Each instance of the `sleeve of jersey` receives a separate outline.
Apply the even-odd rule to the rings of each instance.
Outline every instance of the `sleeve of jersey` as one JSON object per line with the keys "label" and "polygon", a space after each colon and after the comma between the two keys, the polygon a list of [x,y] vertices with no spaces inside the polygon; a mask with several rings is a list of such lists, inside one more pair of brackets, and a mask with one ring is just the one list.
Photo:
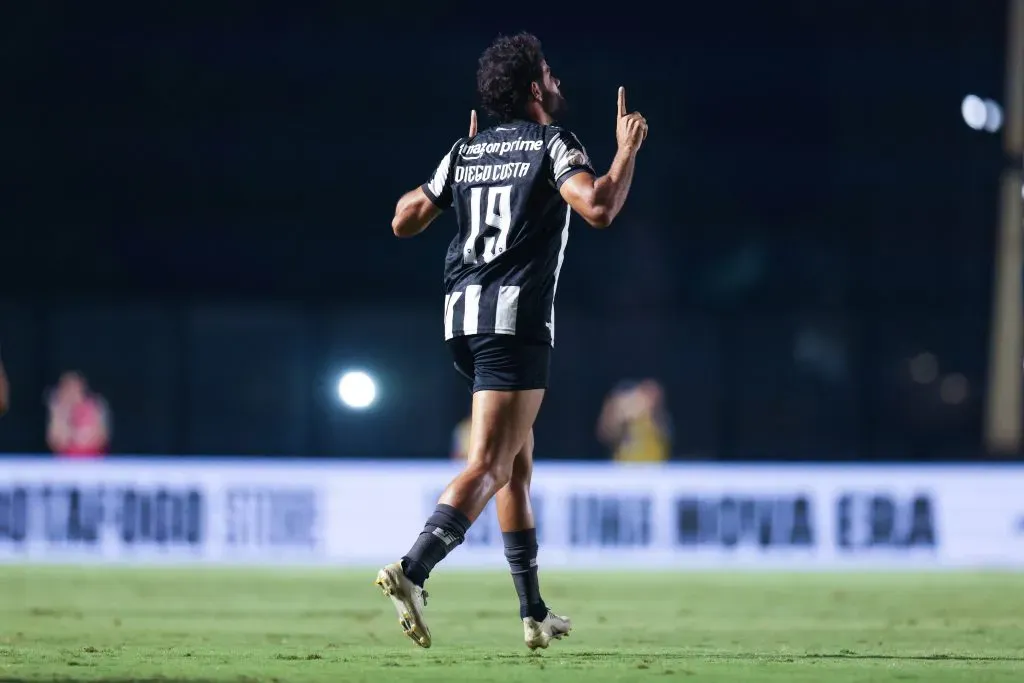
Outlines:
{"label": "sleeve of jersey", "polygon": [[462,140],[460,139],[442,159],[427,182],[421,185],[421,189],[438,208],[445,210],[452,206],[453,198],[450,173],[454,165],[454,156]]}
{"label": "sleeve of jersey", "polygon": [[585,172],[596,175],[585,149],[575,135],[568,131],[557,132],[548,143],[548,153],[551,163],[553,177],[556,187],[560,188],[563,183],[577,173]]}

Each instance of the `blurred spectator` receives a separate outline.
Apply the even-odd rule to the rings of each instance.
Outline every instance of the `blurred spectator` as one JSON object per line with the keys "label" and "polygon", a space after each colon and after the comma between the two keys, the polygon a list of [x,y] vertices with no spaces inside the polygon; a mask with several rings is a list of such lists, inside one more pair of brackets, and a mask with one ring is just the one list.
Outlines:
{"label": "blurred spectator", "polygon": [[85,378],[75,372],[66,372],[61,377],[56,388],[50,391],[48,397],[49,419],[47,431],[47,441],[52,451],[59,456],[81,458],[99,457],[106,454],[109,442],[109,412],[103,397],[89,392]]}
{"label": "blurred spectator", "polygon": [[664,406],[664,393],[659,383],[651,378],[637,383],[624,383],[612,390],[606,399],[598,422],[597,433],[599,440],[611,449],[613,460],[621,462],[658,462],[668,460],[670,456],[670,420]]}
{"label": "blurred spectator", "polygon": [[451,456],[452,460],[466,460],[468,456],[469,443],[471,427],[471,416],[467,416],[457,424],[453,432],[453,436]]}

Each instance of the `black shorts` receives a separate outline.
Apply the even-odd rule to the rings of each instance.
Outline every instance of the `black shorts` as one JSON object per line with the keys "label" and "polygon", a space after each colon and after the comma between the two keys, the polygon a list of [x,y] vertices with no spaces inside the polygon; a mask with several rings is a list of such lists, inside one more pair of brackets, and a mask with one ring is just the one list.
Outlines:
{"label": "black shorts", "polygon": [[525,341],[512,335],[492,334],[479,334],[468,336],[457,336],[447,342],[453,356],[455,368],[468,383],[472,392],[484,390],[516,391],[547,388],[552,348],[548,343]]}

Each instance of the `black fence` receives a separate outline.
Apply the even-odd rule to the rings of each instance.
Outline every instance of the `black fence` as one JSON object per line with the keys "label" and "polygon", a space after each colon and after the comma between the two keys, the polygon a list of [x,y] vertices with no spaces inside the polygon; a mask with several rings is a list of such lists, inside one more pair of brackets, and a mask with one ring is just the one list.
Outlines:
{"label": "black fence", "polygon": [[[344,308],[226,302],[87,301],[66,299],[26,304],[0,303],[0,344],[12,386],[13,410],[0,424],[0,452],[45,451],[45,393],[63,370],[80,370],[111,406],[114,453],[291,455],[357,457],[445,457],[449,451],[453,426],[469,411],[469,397],[443,345],[441,306]],[[622,379],[655,378],[664,385],[673,428],[673,451],[679,459],[891,459],[974,458],[980,453],[988,323],[988,312],[889,311],[858,315],[821,312],[678,314],[634,312],[613,317],[560,308],[551,386],[537,426],[538,458],[607,458],[595,435],[595,425],[605,394]],[[369,370],[379,381],[379,402],[370,411],[347,411],[337,398],[336,383],[345,368]]]}

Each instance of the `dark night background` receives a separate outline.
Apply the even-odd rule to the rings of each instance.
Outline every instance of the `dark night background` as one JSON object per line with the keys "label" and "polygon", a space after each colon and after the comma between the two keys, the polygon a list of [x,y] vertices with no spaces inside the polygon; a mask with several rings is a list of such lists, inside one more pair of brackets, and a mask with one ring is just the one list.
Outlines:
{"label": "dark night background", "polygon": [[[999,136],[970,130],[961,119],[960,102],[967,93],[1003,99],[1006,3],[997,0],[860,2],[779,0],[775,2],[680,3],[659,11],[628,5],[435,3],[384,7],[250,3],[215,10],[205,3],[121,5],[23,2],[1,23],[0,44],[5,63],[3,289],[0,293],[0,340],[15,407],[0,425],[0,451],[44,452],[44,392],[64,369],[80,369],[112,406],[114,453],[446,456],[452,428],[469,406],[442,342],[442,257],[455,228],[449,215],[411,242],[394,239],[389,224],[397,196],[421,182],[468,124],[477,57],[495,35],[523,30],[537,33],[573,110],[568,120],[603,173],[614,154],[614,99],[619,84],[651,126],[625,210],[611,230],[597,233],[575,218],[560,287],[552,385],[537,426],[538,458],[604,457],[593,428],[604,394],[622,378],[652,376],[665,383],[679,458],[915,459],[979,457],[1001,151]],[[336,374],[350,364],[370,368],[382,378],[382,405],[373,413],[347,414],[332,396]],[[908,361],[922,351],[936,355],[942,375],[961,372],[970,384],[965,401],[944,404],[936,384],[913,383]]]}

